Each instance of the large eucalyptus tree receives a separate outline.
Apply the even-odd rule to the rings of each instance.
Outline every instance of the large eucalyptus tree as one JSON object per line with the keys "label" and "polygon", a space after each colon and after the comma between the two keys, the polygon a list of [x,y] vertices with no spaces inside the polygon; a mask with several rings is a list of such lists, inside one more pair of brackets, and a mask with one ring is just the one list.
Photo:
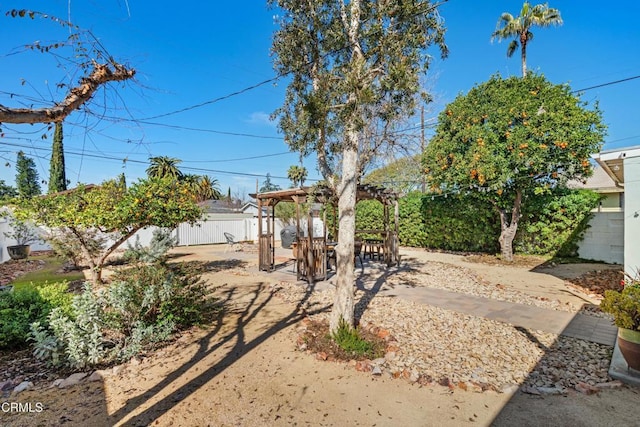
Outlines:
{"label": "large eucalyptus tree", "polygon": [[498,40],[514,38],[509,45],[507,51],[507,56],[511,57],[520,46],[521,52],[521,58],[522,76],[525,77],[527,73],[526,60],[528,42],[532,40],[534,35],[531,31],[531,27],[535,26],[542,27],[548,27],[552,25],[561,25],[562,21],[559,9],[549,8],[547,3],[531,6],[529,2],[525,1],[523,5],[519,16],[515,17],[509,13],[503,13],[497,23],[496,29],[492,35],[492,40],[498,39]]}
{"label": "large eucalyptus tree", "polygon": [[320,173],[338,195],[339,225],[337,256],[337,285],[330,325],[331,331],[335,331],[341,320],[353,326],[354,316],[354,246],[356,190],[366,162],[372,159],[383,145],[393,141],[389,136],[394,123],[415,111],[416,95],[421,93],[420,79],[428,68],[431,58],[426,49],[435,44],[443,57],[448,52],[444,40],[444,27],[437,10],[438,4],[419,0],[270,0],[270,4],[276,8],[280,27],[274,36],[272,49],[275,67],[280,74],[290,76],[283,106],[274,113],[290,147],[304,155],[316,152]]}

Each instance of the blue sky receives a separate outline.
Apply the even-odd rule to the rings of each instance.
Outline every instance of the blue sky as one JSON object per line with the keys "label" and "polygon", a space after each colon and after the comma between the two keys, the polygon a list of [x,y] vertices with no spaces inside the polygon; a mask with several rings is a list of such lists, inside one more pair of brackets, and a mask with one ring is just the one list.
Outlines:
{"label": "blue sky", "polygon": [[[119,118],[97,120],[76,112],[65,123],[65,146],[68,178],[74,186],[77,182],[96,183],[124,172],[130,182],[144,175],[148,156],[164,155],[180,158],[185,172],[208,174],[218,179],[222,190],[249,194],[268,172],[275,183],[287,188],[286,170],[298,161],[298,155],[289,151],[269,116],[282,102],[286,80],[266,84],[217,102],[209,102],[275,77],[269,52],[276,11],[268,9],[265,2],[177,2],[131,0],[71,1],[70,19],[82,28],[91,30],[110,54],[137,70],[136,81],[115,85],[97,95],[89,106],[94,114]],[[553,83],[569,83],[573,89],[583,89],[640,75],[640,27],[623,18],[640,15],[638,2],[610,2],[605,8],[601,2],[556,0],[549,5],[561,10],[564,26],[534,30],[535,36],[528,49],[528,68],[546,75]],[[442,61],[434,50],[435,59],[425,79],[435,100],[428,108],[427,118],[435,117],[447,103],[497,72],[505,76],[520,74],[519,54],[506,58],[507,42],[491,43],[490,36],[501,12],[519,13],[521,1],[483,1],[481,7],[462,0],[450,0],[439,9],[447,27],[446,39],[451,55]],[[1,14],[0,58],[3,79],[0,88],[0,104],[13,107],[39,105],[38,100],[60,100],[65,90],[56,88],[57,81],[77,81],[78,75],[68,74],[73,67],[52,55],[28,51],[20,47],[38,40],[44,43],[65,38],[69,31],[50,21],[39,19],[33,21],[7,18]],[[640,78],[585,91],[581,99],[591,102],[598,101],[609,129],[604,149],[640,145],[639,107]],[[39,125],[3,125],[0,137],[0,178],[13,185],[15,174],[15,154],[20,149],[34,158],[41,178],[47,180],[52,132]],[[3,2],[1,9],[29,8],[67,19],[69,1],[51,0],[45,3],[29,1],[12,4]],[[318,178],[313,157],[304,160],[310,178]],[[187,108],[184,112],[156,117]],[[203,107],[188,108],[205,102]]]}

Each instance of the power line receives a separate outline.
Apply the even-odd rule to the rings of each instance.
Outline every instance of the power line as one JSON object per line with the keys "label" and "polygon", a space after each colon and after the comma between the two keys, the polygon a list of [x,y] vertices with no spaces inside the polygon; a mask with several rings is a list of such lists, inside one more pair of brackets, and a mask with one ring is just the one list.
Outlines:
{"label": "power line", "polygon": [[[65,154],[68,154],[82,157],[87,157],[106,160],[112,160],[127,163],[132,163],[148,165],[149,162],[136,159],[120,158],[111,156],[94,154],[90,154],[85,151],[83,152],[78,152],[65,150]],[[244,176],[262,178],[266,178],[267,174],[258,174],[214,169],[193,167],[185,166],[180,169],[198,172],[205,172],[237,176]],[[52,148],[30,146],[26,145],[3,142],[0,142],[0,145],[2,145],[25,148],[36,150],[52,151]],[[290,179],[287,177],[269,175],[272,179]],[[320,181],[317,179],[306,179],[309,181]],[[269,157],[273,155],[265,155]]]}
{"label": "power line", "polygon": [[574,90],[570,93],[583,92],[589,90],[621,83],[640,78],[640,75],[630,77],[614,81],[612,81],[589,87],[577,90]]}
{"label": "power line", "polygon": [[[296,154],[293,152],[288,151],[284,152],[272,153],[246,157],[209,160],[188,160],[180,159],[182,163],[219,163],[239,161],[258,159],[281,156],[289,154]],[[96,150],[83,150],[83,152],[91,152],[100,154],[108,158],[123,159],[118,157],[114,157],[98,149],[95,144],[93,144]],[[23,140],[25,141],[32,142],[33,140],[28,138],[5,136],[5,139]],[[129,158],[130,153],[120,152],[112,152],[110,153],[125,154],[125,158]],[[72,152],[66,149],[65,149],[65,152]],[[36,147],[40,149],[44,149],[46,148]],[[1,141],[0,144],[4,144]]]}
{"label": "power line", "polygon": [[165,117],[183,112],[202,107],[208,105],[213,104],[226,99],[242,94],[257,88],[269,83],[274,82],[284,76],[280,74],[275,77],[268,79],[244,88],[240,90],[215,98],[211,100],[170,112],[162,114],[141,119],[142,120],[151,120],[159,118]]}

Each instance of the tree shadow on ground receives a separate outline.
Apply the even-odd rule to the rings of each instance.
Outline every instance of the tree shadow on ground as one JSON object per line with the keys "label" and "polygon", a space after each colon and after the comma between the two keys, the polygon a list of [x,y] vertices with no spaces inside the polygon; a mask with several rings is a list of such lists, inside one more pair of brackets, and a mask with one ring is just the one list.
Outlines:
{"label": "tree shadow on ground", "polygon": [[[395,285],[386,282],[389,278],[400,273],[415,271],[420,262],[414,258],[407,257],[402,259],[402,261],[399,266],[393,266],[387,267],[382,270],[373,271],[372,269],[378,265],[371,262],[371,260],[363,262],[360,275],[356,279],[356,289],[365,292],[355,305],[355,313],[354,317],[357,324],[375,296],[382,290],[385,285],[393,290]],[[410,287],[417,287],[417,282],[412,281],[408,278],[403,284]],[[366,264],[369,268],[366,274],[364,270]],[[366,285],[374,280],[371,286]]]}
{"label": "tree shadow on ground", "polygon": [[[518,390],[512,390],[513,394],[489,425],[496,426],[536,426],[547,425],[572,426],[638,425],[637,416],[632,409],[636,407],[640,391],[626,386],[609,385],[610,378],[606,375],[611,357],[612,347],[604,344],[597,345],[580,339],[561,336],[547,344],[540,341],[535,332],[523,327],[513,326],[544,353]],[[594,366],[589,357],[589,353],[597,353],[601,362],[601,366]],[[596,369],[600,370],[600,374],[595,375]],[[618,388],[611,391],[609,387]]]}
{"label": "tree shadow on ground", "polygon": [[248,266],[248,262],[242,260],[236,259],[222,259],[224,260],[204,261],[184,261],[181,263],[185,266],[201,273],[215,273],[228,270],[237,268],[244,269]]}
{"label": "tree shadow on ground", "polygon": [[[245,328],[272,300],[275,294],[269,291],[268,286],[263,281],[253,287],[248,293],[249,301],[243,307],[221,311],[212,330],[198,342],[198,349],[190,360],[171,373],[152,388],[139,395],[128,400],[126,404],[110,416],[110,421],[114,424],[124,421],[124,425],[148,425],[169,411],[187,397],[198,390],[275,334],[299,321],[308,314],[313,314],[325,311],[329,307],[310,307],[306,304],[315,287],[309,285],[303,297],[289,314],[281,318],[261,334],[247,342]],[[129,415],[142,405],[165,393],[171,385],[209,355],[233,341],[233,345],[219,361],[202,372],[194,378],[155,402],[141,412],[128,419]],[[230,306],[240,298],[238,288],[233,287],[224,291],[224,296],[221,300],[221,305]],[[223,324],[223,317],[232,314],[237,317],[233,331],[219,337]],[[307,310],[302,310],[303,305]]]}

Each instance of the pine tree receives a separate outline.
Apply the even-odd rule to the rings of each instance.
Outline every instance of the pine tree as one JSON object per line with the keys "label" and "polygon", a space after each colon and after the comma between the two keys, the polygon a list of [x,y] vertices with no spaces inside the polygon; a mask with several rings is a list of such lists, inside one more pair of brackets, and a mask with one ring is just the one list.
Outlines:
{"label": "pine tree", "polygon": [[24,155],[23,151],[19,151],[17,155],[16,170],[16,184],[19,196],[25,198],[29,198],[41,194],[41,190],[39,182],[39,179],[34,160]]}
{"label": "pine tree", "polygon": [[50,174],[48,186],[48,192],[53,193],[63,191],[67,189],[63,143],[63,129],[62,122],[56,122],[50,164]]}

